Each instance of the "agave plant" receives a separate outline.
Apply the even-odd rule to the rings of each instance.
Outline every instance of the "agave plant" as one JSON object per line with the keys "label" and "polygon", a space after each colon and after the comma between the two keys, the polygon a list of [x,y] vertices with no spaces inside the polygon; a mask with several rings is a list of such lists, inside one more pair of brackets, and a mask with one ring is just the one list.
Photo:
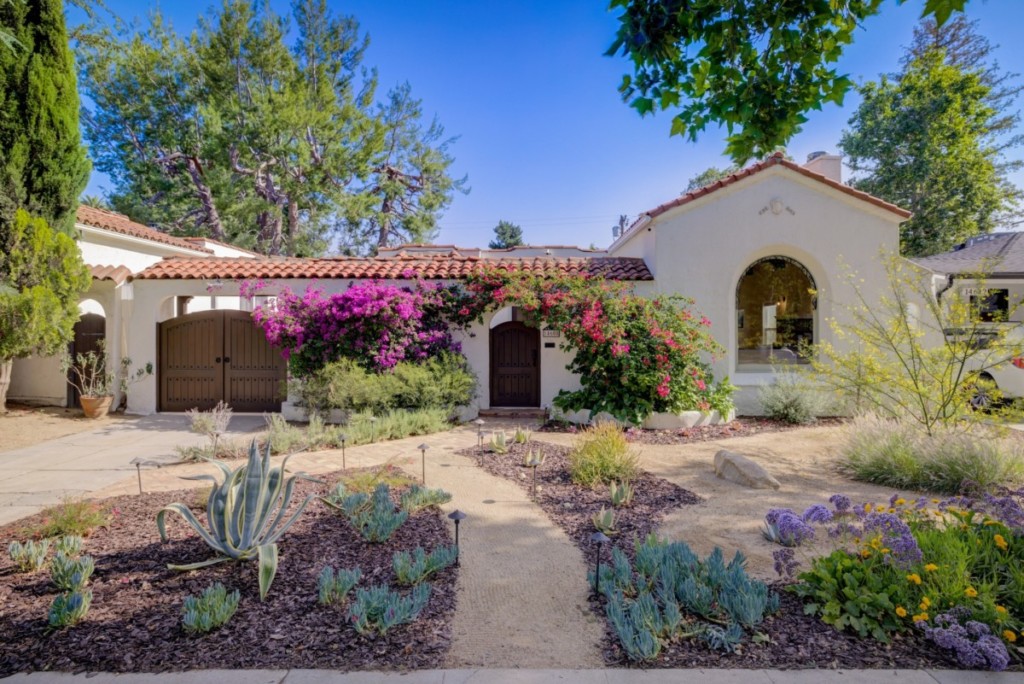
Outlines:
{"label": "agave plant", "polygon": [[270,443],[261,457],[255,438],[251,443],[247,464],[233,470],[217,459],[208,459],[223,471],[224,479],[221,483],[208,474],[183,478],[195,480],[210,480],[213,484],[206,506],[207,530],[185,503],[172,503],[159,511],[156,520],[161,539],[166,543],[165,513],[177,512],[218,555],[213,559],[185,565],[168,565],[169,569],[181,571],[193,570],[231,560],[237,561],[259,558],[259,587],[261,600],[265,598],[276,573],[278,554],[277,541],[299,517],[313,496],[308,496],[291,516],[285,519],[297,477],[314,481],[301,472],[285,478],[286,457],[279,468],[270,468]]}
{"label": "agave plant", "polygon": [[508,453],[509,448],[507,435],[504,430],[500,430],[493,433],[490,444],[490,449],[492,452],[500,455]]}

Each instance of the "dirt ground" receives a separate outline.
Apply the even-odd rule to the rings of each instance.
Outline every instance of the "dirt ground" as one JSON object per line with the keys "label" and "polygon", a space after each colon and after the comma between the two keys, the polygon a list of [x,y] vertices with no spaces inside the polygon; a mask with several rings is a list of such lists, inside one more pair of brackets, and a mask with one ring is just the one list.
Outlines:
{"label": "dirt ground", "polygon": [[77,433],[100,428],[115,422],[132,419],[119,414],[114,414],[98,419],[86,419],[81,410],[56,407],[32,407],[11,403],[7,403],[7,413],[0,413],[0,452],[8,451],[25,447]]}

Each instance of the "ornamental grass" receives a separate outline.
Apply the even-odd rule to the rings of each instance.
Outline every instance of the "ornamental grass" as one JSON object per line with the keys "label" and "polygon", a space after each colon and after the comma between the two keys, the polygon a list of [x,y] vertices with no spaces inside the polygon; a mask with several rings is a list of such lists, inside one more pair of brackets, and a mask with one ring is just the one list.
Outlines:
{"label": "ornamental grass", "polygon": [[582,431],[575,440],[569,456],[571,479],[576,483],[582,486],[594,488],[609,485],[613,482],[622,483],[631,481],[636,478],[639,471],[639,461],[637,453],[630,445],[624,432],[614,422],[601,422]]}

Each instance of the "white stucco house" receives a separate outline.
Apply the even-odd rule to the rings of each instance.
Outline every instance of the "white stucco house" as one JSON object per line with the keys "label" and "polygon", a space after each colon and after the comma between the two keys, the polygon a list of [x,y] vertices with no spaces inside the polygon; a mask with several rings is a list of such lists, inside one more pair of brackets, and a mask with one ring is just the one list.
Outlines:
{"label": "white stucco house", "polygon": [[[415,244],[382,251],[376,258],[265,258],[209,241],[172,238],[129,221],[125,217],[84,207],[79,215],[80,243],[95,276],[90,299],[103,309],[113,354],[126,354],[137,363],[154,362],[158,372],[133,386],[127,401],[128,412],[177,411],[226,399],[238,410],[278,410],[284,369],[279,356],[260,342],[239,294],[240,283],[262,279],[266,296],[285,286],[297,292],[314,283],[328,292],[341,291],[362,278],[404,283],[411,277],[452,282],[488,263],[538,272],[584,272],[629,282],[639,294],[677,293],[693,298],[698,309],[712,320],[712,332],[728,352],[713,366],[716,377],[728,375],[740,389],[736,399],[739,414],[758,413],[757,387],[771,380],[778,365],[803,362],[796,351],[798,341],[829,339],[828,318],[843,318],[841,303],[853,297],[840,273],[845,266],[856,270],[869,288],[885,279],[880,251],[898,252],[900,223],[911,216],[907,211],[842,184],[840,157],[817,153],[803,166],[775,155],[708,186],[648,210],[604,251],[558,246],[491,250]],[[493,313],[462,335],[463,350],[480,380],[475,409],[548,407],[560,389],[573,389],[579,381],[566,371],[567,353],[559,348],[559,331],[529,329],[511,308]],[[41,372],[47,360],[19,362],[10,398],[62,400],[61,378]]]}

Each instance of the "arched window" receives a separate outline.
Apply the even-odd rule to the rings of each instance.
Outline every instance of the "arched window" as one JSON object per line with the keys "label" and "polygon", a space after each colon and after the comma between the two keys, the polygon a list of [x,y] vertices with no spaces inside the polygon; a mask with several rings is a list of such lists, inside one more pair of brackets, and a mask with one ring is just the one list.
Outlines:
{"label": "arched window", "polygon": [[816,286],[810,272],[796,260],[783,256],[771,256],[757,260],[747,268],[739,280],[736,291],[737,329],[737,371],[770,371],[773,366],[808,362],[801,352],[804,344],[814,342],[814,316],[817,300]]}

